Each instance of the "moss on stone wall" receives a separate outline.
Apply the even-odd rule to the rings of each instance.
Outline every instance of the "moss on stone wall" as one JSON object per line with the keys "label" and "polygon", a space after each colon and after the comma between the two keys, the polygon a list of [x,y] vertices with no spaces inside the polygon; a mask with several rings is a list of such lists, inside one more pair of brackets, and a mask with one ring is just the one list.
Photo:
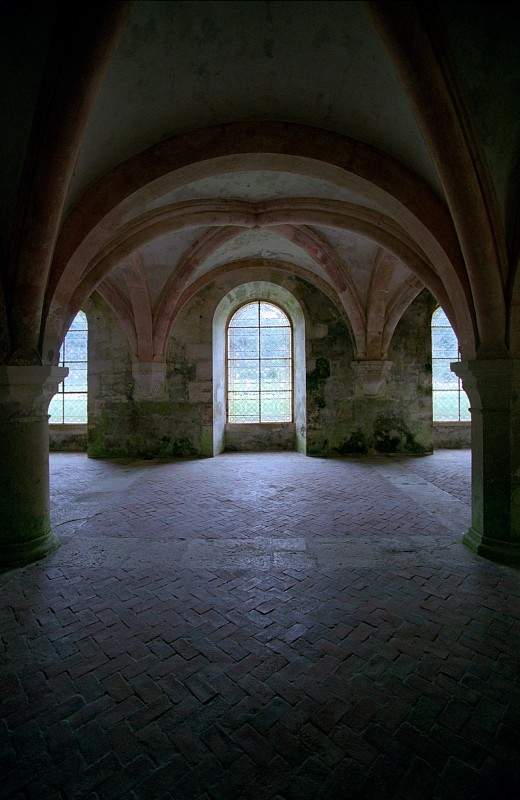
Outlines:
{"label": "moss on stone wall", "polygon": [[317,408],[325,408],[325,387],[328,379],[331,373],[330,364],[327,358],[320,356],[316,358],[316,365],[314,370],[307,374],[307,386],[308,402],[313,402]]}

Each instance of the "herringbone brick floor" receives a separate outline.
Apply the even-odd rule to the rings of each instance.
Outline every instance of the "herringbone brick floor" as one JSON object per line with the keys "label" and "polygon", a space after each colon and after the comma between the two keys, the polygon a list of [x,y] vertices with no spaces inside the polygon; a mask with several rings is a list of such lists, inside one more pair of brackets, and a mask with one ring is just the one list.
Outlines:
{"label": "herringbone brick floor", "polygon": [[0,759],[2,800],[108,800],[119,797],[130,800],[303,800],[307,798],[421,798],[520,798],[520,591],[519,572],[473,557],[459,542],[468,521],[469,453],[442,450],[433,457],[344,460],[307,459],[295,454],[229,454],[211,460],[164,463],[88,461],[83,455],[55,455],[51,458],[55,525],[63,543],[59,551],[35,565],[1,575]]}

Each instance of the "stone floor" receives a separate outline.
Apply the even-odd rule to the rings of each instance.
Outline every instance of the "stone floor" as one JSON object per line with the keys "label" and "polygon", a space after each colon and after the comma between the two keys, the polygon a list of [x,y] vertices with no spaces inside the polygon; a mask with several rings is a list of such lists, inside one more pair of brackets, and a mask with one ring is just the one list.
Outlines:
{"label": "stone floor", "polygon": [[469,518],[469,453],[444,450],[425,458],[313,459],[293,454],[229,454],[210,460],[169,463],[88,461],[83,455],[58,454],[51,457],[54,518],[62,548],[39,564],[1,574],[0,645],[0,795],[2,799],[169,800],[303,800],[307,798],[422,798],[520,798],[520,573],[473,556],[459,542]]}

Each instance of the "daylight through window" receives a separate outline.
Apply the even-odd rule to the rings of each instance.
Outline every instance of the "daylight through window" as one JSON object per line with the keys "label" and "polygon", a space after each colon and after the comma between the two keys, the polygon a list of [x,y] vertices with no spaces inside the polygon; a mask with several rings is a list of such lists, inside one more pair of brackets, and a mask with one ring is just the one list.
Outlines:
{"label": "daylight through window", "polygon": [[279,307],[265,301],[254,301],[239,308],[229,322],[227,334],[227,392],[228,422],[233,423],[292,422],[292,331],[289,319]]}
{"label": "daylight through window", "polygon": [[471,417],[469,409],[469,400],[461,385],[461,380],[450,370],[450,362],[459,361],[460,355],[457,337],[444,311],[440,307],[432,314],[432,367],[433,421],[469,421]]}
{"label": "daylight through window", "polygon": [[74,319],[64,339],[60,352],[59,365],[69,368],[69,374],[60,385],[58,392],[51,400],[49,410],[51,424],[79,424],[87,422],[87,350],[88,328],[86,315],[81,310]]}

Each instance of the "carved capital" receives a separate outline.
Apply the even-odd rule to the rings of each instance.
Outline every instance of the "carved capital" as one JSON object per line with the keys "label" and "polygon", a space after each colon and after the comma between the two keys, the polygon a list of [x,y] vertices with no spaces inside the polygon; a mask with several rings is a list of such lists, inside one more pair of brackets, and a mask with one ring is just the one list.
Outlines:
{"label": "carved capital", "polygon": [[520,359],[478,359],[451,363],[449,368],[461,379],[464,389],[469,397],[473,409],[480,409],[502,411],[508,411],[520,387]]}
{"label": "carved capital", "polygon": [[8,421],[17,418],[41,417],[47,415],[50,400],[57,391],[59,383],[68,375],[68,368],[52,366],[0,366],[0,404],[3,409],[3,419]]}
{"label": "carved capital", "polygon": [[380,395],[386,385],[393,363],[392,361],[382,360],[366,360],[352,362],[355,378],[355,394],[359,396],[375,396]]}

